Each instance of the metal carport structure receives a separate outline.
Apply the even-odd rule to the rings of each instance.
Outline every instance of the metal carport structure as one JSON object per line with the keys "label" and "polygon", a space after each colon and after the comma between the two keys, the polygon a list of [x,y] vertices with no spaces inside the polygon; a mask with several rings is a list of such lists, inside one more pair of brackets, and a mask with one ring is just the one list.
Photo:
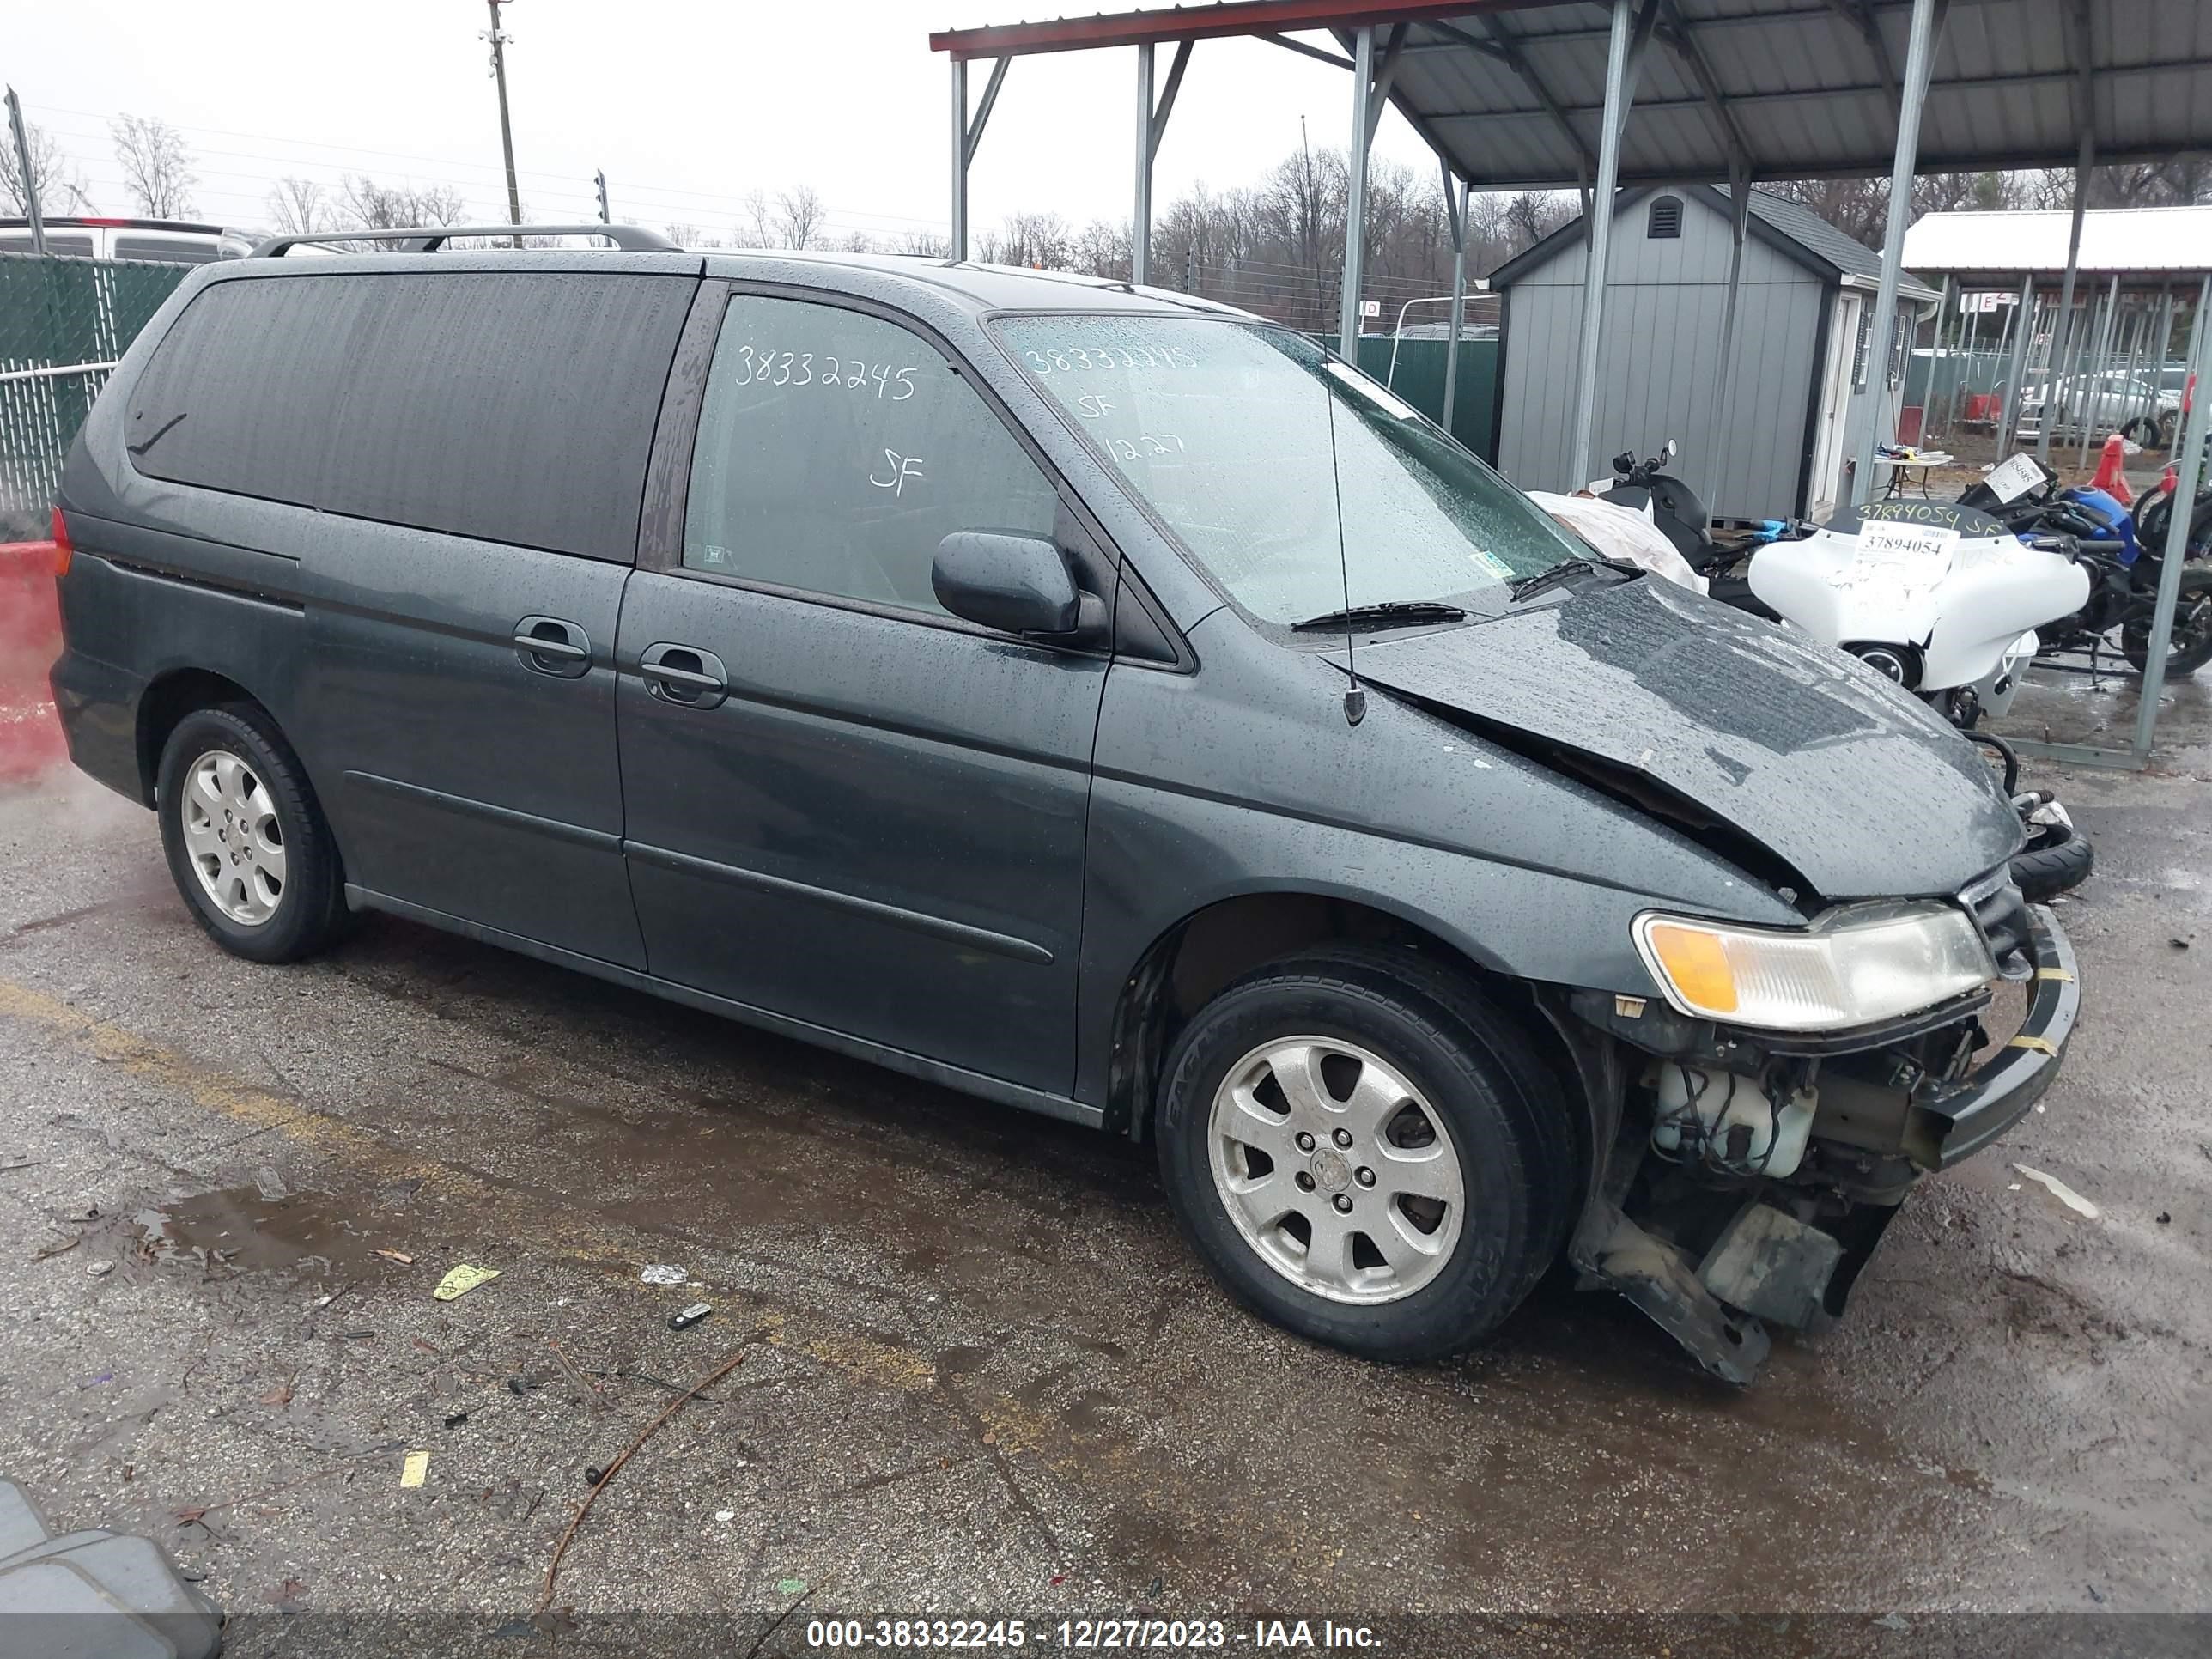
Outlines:
{"label": "metal carport structure", "polygon": [[[1136,48],[1133,276],[1149,280],[1152,169],[1195,43],[1233,35],[1261,39],[1351,70],[1352,79],[1340,343],[1358,334],[1368,148],[1386,101],[1439,156],[1456,257],[1454,293],[1464,293],[1464,203],[1471,189],[1572,188],[1608,203],[1622,183],[1729,182],[1738,203],[1757,179],[1889,175],[1891,205],[1872,337],[1891,338],[1911,177],[1917,173],[2074,165],[2076,226],[2092,166],[2212,148],[2212,6],[2166,0],[1468,0],[1424,5],[1394,0],[1224,0],[1220,3],[947,31],[930,37],[952,64],[951,255],[967,257],[968,169],[1013,58],[1056,51]],[[2144,762],[2149,753],[2189,514],[2175,514],[2132,750],[2064,749],[2073,758]],[[1592,239],[1576,398],[1577,476],[1586,476],[1611,214],[1586,214]],[[2197,399],[2179,461],[2185,500],[2197,484],[2206,411]],[[1872,422],[1855,438],[1854,500],[1869,490],[1875,433]],[[2200,371],[2212,355],[2201,302],[2190,355]],[[971,109],[968,67],[980,58],[992,64],[981,101]],[[1176,48],[1163,83],[1155,82],[1159,46]],[[1295,37],[1318,31],[1339,51]]]}

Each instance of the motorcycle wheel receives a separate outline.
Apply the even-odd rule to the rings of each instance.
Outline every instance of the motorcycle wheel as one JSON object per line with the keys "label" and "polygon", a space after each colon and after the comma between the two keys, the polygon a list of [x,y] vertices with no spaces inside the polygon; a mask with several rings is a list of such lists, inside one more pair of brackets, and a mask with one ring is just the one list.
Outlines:
{"label": "motorcycle wheel", "polygon": [[2009,861],[2009,874],[2028,902],[2044,902],[2081,884],[2094,872],[2094,847],[2070,824],[2051,824],[2031,827],[2027,846]]}
{"label": "motorcycle wheel", "polygon": [[[2185,568],[2181,574],[2166,668],[2168,678],[2191,676],[2212,659],[2212,568],[2194,565]],[[2150,617],[2136,615],[2123,624],[2122,642],[2124,656],[2139,675],[2148,668]]]}

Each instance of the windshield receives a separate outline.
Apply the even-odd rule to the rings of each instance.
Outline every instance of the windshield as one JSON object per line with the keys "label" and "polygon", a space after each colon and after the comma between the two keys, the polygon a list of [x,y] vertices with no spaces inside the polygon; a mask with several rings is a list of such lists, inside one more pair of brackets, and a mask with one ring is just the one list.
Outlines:
{"label": "windshield", "polygon": [[1503,604],[1506,584],[1584,552],[1533,504],[1401,399],[1334,359],[1306,337],[1268,325],[1176,318],[1060,315],[1005,319],[999,335],[1018,362],[1239,605],[1263,621],[1288,624],[1351,608],[1429,601]]}

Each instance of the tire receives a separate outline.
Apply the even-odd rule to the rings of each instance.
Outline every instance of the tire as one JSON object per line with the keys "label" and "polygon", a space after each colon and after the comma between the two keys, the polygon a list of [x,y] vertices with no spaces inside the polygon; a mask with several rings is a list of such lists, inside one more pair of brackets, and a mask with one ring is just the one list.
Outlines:
{"label": "tire", "polygon": [[2010,877],[2028,902],[2045,902],[2080,885],[2094,871],[2094,846],[2071,824],[2052,824],[2033,829],[2027,848],[2009,861]]}
{"label": "tire", "polygon": [[[2168,680],[2191,676],[2212,659],[2212,568],[2193,563],[2184,568],[2180,576],[2166,671]],[[2148,669],[2150,617],[2144,615],[2132,617],[2122,625],[2122,646],[2126,659],[2139,675]]]}
{"label": "tire", "polygon": [[[1574,1214],[1576,1161],[1561,1086],[1512,1023],[1465,980],[1402,950],[1345,945],[1318,950],[1257,970],[1216,995],[1182,1031],[1168,1057],[1156,1128],[1162,1174],[1182,1230],[1226,1290],[1249,1309],[1299,1336],[1380,1362],[1407,1363],[1445,1357],[1474,1346],[1509,1316],[1557,1255]],[[1318,1053],[1321,1094],[1295,1103],[1280,1079],[1314,1076]],[[1314,1263],[1315,1218],[1344,1243],[1327,1263]],[[1409,1195],[1399,1183],[1448,1189],[1457,1176],[1457,1202]],[[1256,1137],[1247,1144],[1224,1132],[1235,1123]],[[1307,1147],[1296,1139],[1304,1121],[1316,1132]],[[1268,1112],[1238,1111],[1239,1093]],[[1264,1214],[1279,1201],[1287,1214],[1269,1224]],[[1254,1182],[1243,1199],[1231,1196],[1239,1181]],[[1391,1243],[1393,1260],[1376,1246],[1378,1234]],[[1381,1102],[1364,1124],[1358,1107]],[[1252,1158],[1262,1141],[1280,1150]]]}
{"label": "tire", "polygon": [[212,939],[235,955],[268,964],[294,961],[315,954],[335,940],[347,919],[340,862],[326,820],[298,758],[266,712],[250,703],[202,708],[183,717],[163,745],[157,781],[157,811],[171,874],[189,909]]}

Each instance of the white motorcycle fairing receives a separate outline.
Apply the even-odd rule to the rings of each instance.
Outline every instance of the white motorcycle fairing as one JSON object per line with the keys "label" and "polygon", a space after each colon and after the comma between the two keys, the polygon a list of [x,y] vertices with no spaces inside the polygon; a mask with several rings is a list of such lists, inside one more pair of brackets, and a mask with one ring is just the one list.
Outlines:
{"label": "white motorcycle fairing", "polygon": [[1830,646],[1880,644],[1911,647],[1921,660],[1917,690],[1926,693],[1981,682],[1986,690],[2026,665],[2021,647],[2033,657],[2034,627],[2078,611],[2087,601],[2090,582],[2087,571],[2062,554],[2030,546],[2013,536],[1871,538],[1823,528],[1800,540],[1775,542],[1759,550],[1751,560],[1747,578],[1754,595],[1791,623]]}

